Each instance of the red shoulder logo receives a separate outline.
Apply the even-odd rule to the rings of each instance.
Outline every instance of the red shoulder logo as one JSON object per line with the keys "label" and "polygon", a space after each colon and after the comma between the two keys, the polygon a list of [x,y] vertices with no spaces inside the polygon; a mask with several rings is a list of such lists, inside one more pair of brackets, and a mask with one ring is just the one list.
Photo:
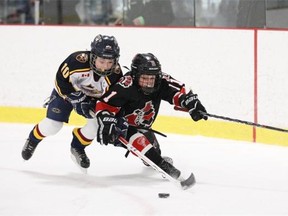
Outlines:
{"label": "red shoulder logo", "polygon": [[124,76],[122,77],[121,77],[118,83],[120,83],[118,84],[124,88],[127,88],[131,86],[132,86],[133,82],[132,77],[130,76]]}

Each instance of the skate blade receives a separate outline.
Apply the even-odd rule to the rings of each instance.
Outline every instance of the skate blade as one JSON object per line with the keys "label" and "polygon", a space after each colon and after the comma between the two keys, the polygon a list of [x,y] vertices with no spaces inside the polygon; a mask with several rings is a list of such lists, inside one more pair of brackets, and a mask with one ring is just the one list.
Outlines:
{"label": "skate blade", "polygon": [[72,154],[70,154],[70,156],[72,160],[76,165],[78,168],[79,170],[80,168],[81,173],[86,174],[88,174],[88,169],[86,168],[81,167],[77,162],[77,161],[74,155]]}

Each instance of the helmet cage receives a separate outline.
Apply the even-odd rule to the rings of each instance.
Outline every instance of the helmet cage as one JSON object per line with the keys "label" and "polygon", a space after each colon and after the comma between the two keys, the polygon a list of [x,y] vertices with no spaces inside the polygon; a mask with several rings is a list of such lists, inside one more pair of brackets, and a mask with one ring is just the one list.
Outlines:
{"label": "helmet cage", "polygon": [[[159,90],[162,78],[162,72],[160,71],[143,71],[141,72],[136,74],[134,79],[135,79],[136,82],[138,87],[142,90],[144,94],[151,94]],[[143,87],[139,85],[139,78],[140,80],[141,75],[151,75],[155,76],[155,80],[154,85],[153,87]]]}
{"label": "helmet cage", "polygon": [[[147,54],[137,54],[134,58],[131,65],[131,72],[132,76],[135,81],[137,86],[142,90],[144,94],[150,94],[155,92],[159,90],[162,78],[163,75],[161,70],[161,66],[158,60],[153,54],[149,53]],[[155,82],[153,87],[143,87],[139,85],[139,80],[141,76],[142,75],[154,75],[155,77]]]}
{"label": "helmet cage", "polygon": [[[119,58],[114,59],[115,58],[110,58],[112,59],[114,60],[114,62],[111,68],[107,70],[102,70],[97,68],[95,64],[96,62],[97,57],[101,57],[102,56],[98,56],[98,55],[91,52],[90,55],[90,66],[94,73],[95,73],[100,76],[107,76],[111,74],[115,71],[115,69],[118,64]],[[109,59],[109,58],[105,58],[105,59]]]}

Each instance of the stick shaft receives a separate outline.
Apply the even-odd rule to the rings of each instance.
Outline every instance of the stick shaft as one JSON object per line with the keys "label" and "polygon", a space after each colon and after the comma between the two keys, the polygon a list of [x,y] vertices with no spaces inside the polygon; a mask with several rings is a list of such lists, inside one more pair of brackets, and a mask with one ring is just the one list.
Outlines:
{"label": "stick shaft", "polygon": [[152,168],[158,172],[163,175],[169,180],[174,183],[179,184],[179,182],[175,179],[173,178],[167,173],[158,166],[152,161],[143,154],[138,150],[124,138],[120,136],[119,138],[118,138],[120,142],[126,146],[128,150],[132,152],[136,155],[141,159],[151,166]]}
{"label": "stick shaft", "polygon": [[[273,130],[277,131],[284,132],[288,133],[288,130],[286,129],[276,127],[267,125],[260,124],[243,120],[228,117],[212,114],[199,111],[203,114],[201,115],[203,115],[214,118],[219,119],[225,120],[228,121],[235,122],[248,125],[257,127],[262,128]],[[174,107],[175,110],[181,111],[188,112],[188,110],[180,107]]]}
{"label": "stick shaft", "polygon": [[217,115],[208,113],[203,113],[203,115],[205,115],[209,117],[225,120],[239,123],[248,125],[257,127],[264,128],[268,129],[273,130],[284,132],[288,132],[288,130],[284,129],[271,126],[267,125],[260,124],[252,122],[236,119],[228,117],[222,116]]}

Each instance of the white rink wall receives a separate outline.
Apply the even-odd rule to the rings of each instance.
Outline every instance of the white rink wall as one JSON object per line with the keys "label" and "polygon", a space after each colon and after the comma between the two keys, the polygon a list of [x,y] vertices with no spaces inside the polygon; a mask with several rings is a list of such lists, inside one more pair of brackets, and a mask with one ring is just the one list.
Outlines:
{"label": "white rink wall", "polygon": [[[255,81],[254,72],[255,46],[255,30],[202,29],[184,28],[146,28],[126,27],[42,26],[0,26],[0,53],[1,65],[0,106],[41,107],[44,99],[49,96],[54,84],[55,75],[59,65],[71,52],[82,50],[89,50],[91,41],[98,34],[114,35],[118,40],[121,50],[120,65],[129,66],[134,55],[139,52],[152,52],[158,57],[162,65],[163,71],[170,74],[177,79],[186,83],[187,87],[191,87],[210,113],[251,121],[254,121],[254,95]],[[258,30],[258,59],[257,63],[258,73],[257,97],[258,103],[258,123],[288,128],[288,124],[285,117],[288,117],[288,102],[286,98],[288,94],[288,76],[286,71],[288,67],[287,55],[288,45],[288,31],[278,31]],[[164,102],[161,109],[160,115],[187,116],[187,114],[173,111],[173,107]]]}
{"label": "white rink wall", "polygon": [[288,31],[258,31],[258,44],[259,42],[258,51],[258,110],[259,122],[265,124],[269,124],[281,127],[288,128],[288,62],[287,58],[288,54]]}

